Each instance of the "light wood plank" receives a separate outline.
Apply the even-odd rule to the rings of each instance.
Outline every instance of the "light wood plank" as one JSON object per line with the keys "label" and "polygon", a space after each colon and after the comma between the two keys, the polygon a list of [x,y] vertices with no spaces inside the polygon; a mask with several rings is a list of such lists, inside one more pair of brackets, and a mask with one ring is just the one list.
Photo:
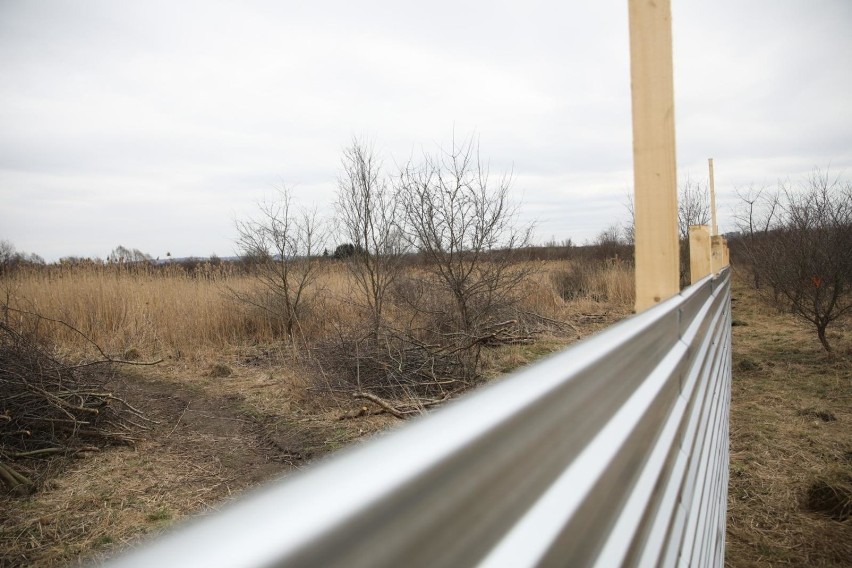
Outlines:
{"label": "light wood plank", "polygon": [[711,243],[710,228],[706,225],[689,226],[690,277],[693,284],[697,282],[711,273]]}
{"label": "light wood plank", "polygon": [[678,293],[679,289],[679,248],[677,222],[677,198],[671,21],[670,0],[629,0],[633,134],[635,209],[636,312],[641,311]]}

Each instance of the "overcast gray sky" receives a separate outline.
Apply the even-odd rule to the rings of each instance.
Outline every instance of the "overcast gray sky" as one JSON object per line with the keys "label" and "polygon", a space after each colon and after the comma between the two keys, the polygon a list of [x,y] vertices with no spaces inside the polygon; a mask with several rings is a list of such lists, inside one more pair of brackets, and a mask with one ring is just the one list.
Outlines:
{"label": "overcast gray sky", "polygon": [[[233,255],[234,219],[251,214],[255,203],[282,183],[292,187],[298,199],[330,214],[342,149],[354,135],[370,138],[389,166],[460,136],[475,132],[493,171],[514,170],[514,191],[525,221],[535,221],[537,239],[590,239],[612,222],[626,219],[624,201],[632,183],[627,0],[541,2],[383,1],[291,2],[237,1],[0,0],[0,238],[52,260],[69,255],[105,257],[119,243],[158,256]],[[708,156],[715,159],[721,230],[728,230],[734,188],[750,184],[774,184],[780,179],[798,180],[816,166],[852,175],[852,1],[726,0],[703,2],[673,0],[678,176],[706,180]]]}

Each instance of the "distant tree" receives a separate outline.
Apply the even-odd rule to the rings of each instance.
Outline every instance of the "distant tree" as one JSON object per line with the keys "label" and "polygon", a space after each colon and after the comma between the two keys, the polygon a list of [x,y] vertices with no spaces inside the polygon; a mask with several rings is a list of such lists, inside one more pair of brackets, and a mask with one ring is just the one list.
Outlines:
{"label": "distant tree", "polygon": [[0,240],[0,276],[8,271],[9,271],[14,263],[17,254],[14,246],[9,240]]}
{"label": "distant tree", "polygon": [[320,264],[316,254],[324,247],[326,236],[316,210],[298,209],[293,206],[291,192],[287,187],[280,187],[276,199],[258,203],[258,217],[236,223],[238,235],[237,245],[243,258],[249,258],[256,267],[256,276],[261,286],[259,291],[248,293],[231,289],[232,295],[239,300],[264,310],[281,322],[288,336],[292,338],[302,312],[307,292],[315,282]]}
{"label": "distant tree", "polygon": [[678,229],[681,241],[688,243],[689,235],[689,227],[695,225],[709,225],[711,217],[709,195],[709,191],[707,186],[688,177],[679,189],[678,202]]}
{"label": "distant tree", "polygon": [[[735,213],[735,219],[743,240],[746,241],[746,251],[755,249],[755,239],[760,239],[768,233],[775,219],[780,197],[777,192],[771,191],[767,188],[751,185],[746,188],[738,188],[734,191],[740,200]],[[761,288],[761,273],[752,267],[753,283],[756,290]]]}
{"label": "distant tree", "polygon": [[620,223],[612,223],[598,234],[594,240],[594,244],[597,249],[597,254],[607,259],[611,259],[623,254],[626,246],[625,231]]}
{"label": "distant tree", "polygon": [[623,203],[627,211],[629,216],[628,220],[623,229],[623,235],[625,243],[630,246],[635,246],[635,206],[634,195],[632,191],[628,191],[625,202]]}
{"label": "distant tree", "polygon": [[554,248],[566,248],[570,249],[574,246],[571,238],[564,239],[561,241],[557,241],[555,237],[551,236],[549,240],[544,243],[543,247]]}
{"label": "distant tree", "polygon": [[124,264],[122,263],[133,263],[150,262],[154,257],[135,248],[129,249],[121,245],[119,245],[113,249],[107,258],[108,262]]}
{"label": "distant tree", "polygon": [[623,229],[619,223],[613,223],[598,234],[595,240],[595,244],[599,246],[616,246],[624,243],[623,234]]}
{"label": "distant tree", "polygon": [[39,255],[35,253],[30,253],[27,255],[25,255],[25,261],[31,264],[40,265],[45,265],[46,263],[44,258]]}
{"label": "distant tree", "polygon": [[18,267],[28,265],[44,265],[45,261],[41,256],[35,253],[28,253],[17,251],[15,247],[10,241],[4,240],[0,240],[0,275],[11,271]]}
{"label": "distant tree", "polygon": [[767,290],[761,295],[770,303],[786,309],[815,326],[819,340],[826,351],[833,352],[825,331],[831,323],[852,310],[852,199],[852,183],[831,177],[828,172],[816,170],[797,189],[783,182],[774,192],[763,189],[741,193],[741,209],[737,217],[743,237],[742,242],[758,281],[767,282],[772,293]]}
{"label": "distant tree", "polygon": [[356,248],[352,243],[344,243],[336,247],[334,254],[334,258],[339,259],[345,259],[350,257],[355,254]]}

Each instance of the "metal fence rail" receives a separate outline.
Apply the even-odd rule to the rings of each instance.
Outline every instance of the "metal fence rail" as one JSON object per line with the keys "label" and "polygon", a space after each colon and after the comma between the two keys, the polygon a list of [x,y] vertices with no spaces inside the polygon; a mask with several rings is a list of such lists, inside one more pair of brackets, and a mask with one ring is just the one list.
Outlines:
{"label": "metal fence rail", "polygon": [[261,489],[222,510],[111,562],[114,567],[193,566],[214,567],[329,566],[364,567],[391,566],[719,566],[723,565],[728,462],[728,414],[731,370],[730,271],[706,278],[683,293],[540,362],[458,400],[439,411],[365,445],[353,448],[305,472]]}

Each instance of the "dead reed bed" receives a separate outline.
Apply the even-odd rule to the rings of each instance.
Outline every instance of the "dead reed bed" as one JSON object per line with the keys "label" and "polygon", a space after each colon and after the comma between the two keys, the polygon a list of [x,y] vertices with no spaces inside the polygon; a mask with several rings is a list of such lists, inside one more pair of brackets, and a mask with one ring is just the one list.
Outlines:
{"label": "dead reed bed", "polygon": [[[286,340],[280,325],[269,313],[236,300],[234,292],[245,294],[257,289],[257,279],[249,272],[234,263],[200,263],[189,270],[178,264],[163,266],[83,263],[24,268],[6,276],[0,284],[0,303],[68,323],[112,355],[120,358],[127,354],[142,358],[200,356],[215,350],[254,344],[269,344]],[[535,271],[514,290],[524,310],[549,319],[570,319],[577,313],[615,311],[627,314],[633,301],[633,269],[625,263],[586,261],[550,261],[537,263]],[[361,305],[343,262],[331,260],[323,264],[319,279],[311,289],[299,319],[300,339],[317,339],[333,335],[341,325],[356,325],[362,314]],[[50,329],[53,341],[67,350],[79,352],[88,348],[81,335],[66,327],[56,326]],[[406,269],[416,274],[417,266]]]}
{"label": "dead reed bed", "polygon": [[[368,312],[342,261],[325,261],[300,318],[296,340],[282,335],[282,326],[264,312],[234,300],[232,291],[251,292],[259,285],[254,276],[238,264],[202,264],[190,270],[177,265],[164,267],[86,264],[29,268],[4,275],[0,282],[0,318],[15,318],[15,310],[1,310],[3,305],[67,322],[98,344],[111,356],[140,361],[163,358],[161,365],[121,368],[104,388],[121,395],[154,422],[150,430],[143,431],[135,448],[108,447],[83,459],[69,459],[43,471],[36,492],[25,497],[0,495],[0,565],[58,566],[107,555],[200,510],[216,506],[239,491],[390,426],[396,419],[349,392],[321,388],[322,379],[303,355],[321,350],[322,343],[362,324]],[[628,265],[599,263],[585,270],[584,292],[567,294],[558,286],[565,273],[583,269],[581,261],[527,261],[534,270],[512,290],[520,327],[537,328],[534,340],[483,347],[481,372],[484,379],[512,370],[595,331],[630,313],[632,272]],[[73,361],[97,355],[82,336],[66,327],[45,321],[40,332]],[[404,302],[393,302],[386,316],[401,328],[411,316]],[[413,264],[407,267],[402,279],[424,279],[424,267]]]}
{"label": "dead reed bed", "polygon": [[[275,321],[262,311],[250,308],[234,300],[232,291],[248,291],[256,285],[253,276],[230,270],[228,265],[203,267],[201,271],[191,273],[177,266],[160,268],[91,264],[71,267],[52,267],[23,270],[14,274],[4,283],[10,306],[69,323],[110,353],[120,355],[134,349],[148,356],[178,356],[249,342],[271,342],[278,339],[279,330]],[[53,339],[71,350],[84,348],[79,335],[68,329],[56,328]],[[333,280],[335,271],[329,271],[329,279]]]}

